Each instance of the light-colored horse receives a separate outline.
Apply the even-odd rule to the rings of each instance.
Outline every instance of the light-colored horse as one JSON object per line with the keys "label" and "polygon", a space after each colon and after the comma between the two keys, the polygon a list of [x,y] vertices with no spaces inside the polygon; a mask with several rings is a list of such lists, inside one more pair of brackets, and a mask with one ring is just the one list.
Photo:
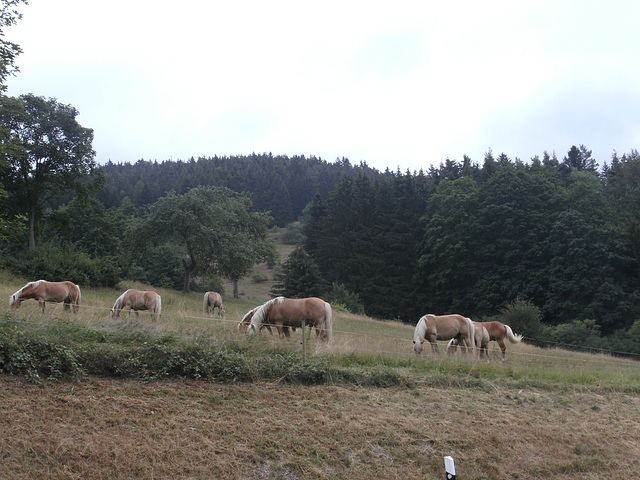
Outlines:
{"label": "light-colored horse", "polygon": [[[523,335],[515,334],[509,326],[496,321],[491,322],[474,322],[475,326],[480,326],[487,331],[487,337],[486,344],[488,345],[489,341],[496,341],[500,347],[501,351],[501,360],[505,361],[506,347],[504,339],[507,339],[510,343],[515,344],[522,342]],[[488,362],[489,361],[488,348],[485,346],[485,354]]]}
{"label": "light-colored horse", "polygon": [[254,335],[267,326],[275,326],[281,338],[289,335],[289,328],[302,328],[304,319],[306,326],[315,328],[318,340],[328,343],[332,341],[332,324],[333,314],[330,304],[319,298],[315,297],[300,299],[291,299],[283,297],[277,297],[256,308],[251,317],[247,331],[247,335]]}
{"label": "light-colored horse", "polygon": [[[246,333],[250,325],[252,318],[255,313],[261,306],[259,306],[254,308],[245,314],[240,322],[237,327],[241,333]],[[271,328],[271,325],[262,323],[260,330],[267,329],[272,336],[273,332]],[[288,334],[289,327],[283,327],[283,331],[285,332],[285,336],[289,337],[289,332]],[[291,330],[295,331],[295,326]]]}
{"label": "light-colored horse", "polygon": [[218,314],[220,318],[224,318],[225,311],[221,295],[213,291],[209,291],[204,294],[204,314],[213,317],[215,308],[218,307]]}
{"label": "light-colored horse", "polygon": [[422,353],[424,340],[426,339],[430,342],[433,354],[438,354],[439,350],[437,340],[449,340],[453,338],[457,338],[464,342],[465,346],[470,347],[475,356],[475,334],[473,322],[468,318],[455,314],[439,316],[428,314],[420,318],[414,330],[414,351],[417,355]]}
{"label": "light-colored horse", "polygon": [[34,299],[38,301],[42,313],[45,314],[45,302],[64,302],[64,310],[69,311],[73,306],[73,312],[77,313],[79,309],[81,301],[81,292],[79,286],[69,281],[57,282],[50,282],[43,280],[38,280],[27,284],[11,296],[9,301],[10,307],[16,309],[20,307],[22,301],[29,299]]}
{"label": "light-colored horse", "polygon": [[[473,322],[474,328],[475,342],[479,360],[485,357],[488,363],[490,361],[488,353],[488,344],[490,340],[489,333],[482,323],[477,322]],[[456,350],[459,344],[459,340],[456,338],[452,338],[449,342],[447,348],[447,353],[455,353]],[[462,344],[460,348],[463,353],[465,353],[466,347]]]}
{"label": "light-colored horse", "polygon": [[139,318],[139,310],[149,310],[153,322],[161,317],[161,299],[160,295],[152,291],[143,291],[132,289],[128,289],[116,300],[111,311],[111,318],[119,318],[121,309],[128,309],[128,319],[131,315],[131,310],[135,311],[137,320]]}

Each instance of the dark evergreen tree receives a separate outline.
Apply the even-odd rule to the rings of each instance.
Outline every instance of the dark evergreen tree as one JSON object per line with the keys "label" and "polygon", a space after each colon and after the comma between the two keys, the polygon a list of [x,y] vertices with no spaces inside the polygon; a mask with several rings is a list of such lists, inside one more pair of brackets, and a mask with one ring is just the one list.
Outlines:
{"label": "dark evergreen tree", "polygon": [[321,276],[319,269],[310,256],[299,246],[291,253],[285,262],[282,267],[282,271],[278,276],[279,283],[274,286],[271,292],[272,296],[284,296],[290,298],[322,297],[327,291],[328,285]]}

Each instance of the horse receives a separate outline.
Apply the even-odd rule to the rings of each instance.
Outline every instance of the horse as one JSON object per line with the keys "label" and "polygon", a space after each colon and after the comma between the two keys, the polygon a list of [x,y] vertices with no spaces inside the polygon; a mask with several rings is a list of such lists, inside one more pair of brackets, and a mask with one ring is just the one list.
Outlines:
{"label": "horse", "polygon": [[315,297],[299,299],[291,299],[283,297],[277,297],[256,308],[251,317],[247,332],[248,336],[252,336],[268,325],[275,326],[281,338],[284,336],[289,337],[289,328],[299,328],[303,326],[303,320],[311,327],[315,328],[317,339],[326,343],[332,342],[332,322],[333,314],[330,304],[319,298]]}
{"label": "horse", "polygon": [[[478,348],[478,360],[482,360],[483,355],[489,363],[490,360],[488,353],[488,344],[490,340],[489,334],[486,328],[480,322],[473,322],[476,348]],[[456,350],[459,343],[458,339],[452,338],[449,342],[447,348],[447,353],[454,353]],[[462,344],[461,349],[464,354],[465,351],[465,346]]]}
{"label": "horse", "polygon": [[414,353],[421,354],[423,349],[422,345],[425,338],[431,343],[432,353],[437,354],[439,352],[437,340],[449,340],[453,338],[461,339],[467,347],[471,347],[472,352],[475,356],[475,333],[473,323],[471,319],[455,314],[439,316],[428,314],[420,318],[414,330]]}
{"label": "horse", "polygon": [[116,300],[111,311],[111,319],[120,317],[120,311],[126,308],[128,311],[128,318],[130,318],[132,309],[135,311],[137,320],[139,317],[139,310],[148,310],[151,315],[152,321],[159,319],[161,312],[161,296],[152,291],[143,291],[132,289],[128,289]]}
{"label": "horse", "polygon": [[222,297],[217,293],[213,291],[209,291],[204,294],[204,314],[213,317],[215,308],[218,307],[218,314],[220,318],[224,319],[225,309],[222,301]]}
{"label": "horse", "polygon": [[64,310],[69,311],[72,305],[74,314],[79,311],[81,300],[81,292],[79,286],[69,281],[57,282],[50,282],[43,280],[38,281],[30,282],[12,295],[9,302],[11,308],[16,309],[20,307],[22,301],[29,299],[34,299],[38,301],[42,314],[45,314],[45,302],[64,302]]}
{"label": "horse", "polygon": [[[510,343],[515,344],[520,343],[523,337],[523,335],[515,334],[509,326],[496,321],[490,322],[474,322],[476,326],[481,326],[486,330],[488,339],[486,342],[487,346],[490,341],[496,341],[501,349],[501,360],[505,361],[506,346],[504,342],[505,337]],[[489,359],[488,350],[485,346],[485,354],[488,361]]]}
{"label": "horse", "polygon": [[[252,317],[255,313],[260,307],[260,306],[254,308],[245,314],[240,322],[237,327],[240,332],[246,333],[250,325]],[[260,330],[267,329],[272,336],[273,332],[271,328],[271,325],[262,323]],[[283,327],[288,332],[285,334],[288,338],[288,333],[289,327]],[[295,328],[292,329],[295,331]]]}
{"label": "horse", "polygon": [[515,334],[509,326],[496,321],[486,322],[481,324],[487,329],[491,341],[496,341],[500,347],[501,351],[501,360],[505,361],[506,346],[504,341],[505,337],[510,343],[515,344],[519,343],[523,340],[523,335]]}

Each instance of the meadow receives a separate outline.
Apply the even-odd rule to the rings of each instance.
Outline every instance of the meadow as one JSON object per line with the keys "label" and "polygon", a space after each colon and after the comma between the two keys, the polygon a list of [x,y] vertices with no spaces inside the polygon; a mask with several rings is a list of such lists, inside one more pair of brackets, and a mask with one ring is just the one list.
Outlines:
{"label": "meadow", "polygon": [[[80,314],[65,313],[60,305],[48,305],[46,315],[39,314],[36,301],[26,301],[18,311],[9,311],[7,300],[0,308],[0,331],[6,341],[0,359],[7,366],[8,346],[27,345],[52,352],[48,357],[29,357],[33,350],[14,350],[23,356],[12,374],[0,373],[0,478],[248,478],[271,479],[334,478],[443,478],[443,455],[454,456],[459,479],[618,478],[640,475],[640,363],[631,359],[520,344],[507,346],[507,360],[500,363],[497,345],[491,343],[491,364],[456,355],[448,357],[414,356],[412,349],[413,327],[397,322],[382,321],[335,310],[333,344],[319,348],[309,337],[304,359],[299,331],[286,343],[265,333],[250,341],[235,329],[245,312],[269,299],[264,285],[240,284],[241,299],[225,298],[225,320],[203,316],[201,294],[155,289],[164,298],[162,319],[152,324],[148,313],[112,321],[108,312],[118,295],[127,288],[152,288],[123,281],[119,289],[83,289]],[[28,281],[0,271],[0,295],[6,299]]]}

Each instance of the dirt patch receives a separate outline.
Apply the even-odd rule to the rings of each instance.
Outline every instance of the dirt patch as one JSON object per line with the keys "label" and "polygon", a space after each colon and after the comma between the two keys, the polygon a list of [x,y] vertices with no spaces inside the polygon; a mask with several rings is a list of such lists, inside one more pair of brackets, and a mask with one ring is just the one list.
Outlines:
{"label": "dirt patch", "polygon": [[441,478],[444,473],[443,456],[453,455],[459,479],[555,479],[636,477],[640,472],[640,400],[637,395],[510,390],[480,391],[472,389],[398,388],[381,389],[337,386],[304,387],[276,383],[226,384],[172,381],[144,384],[138,382],[98,379],[77,383],[59,383],[46,386],[32,385],[14,377],[0,376],[0,479],[67,478],[237,478],[274,479],[330,478],[360,479],[383,478]]}

